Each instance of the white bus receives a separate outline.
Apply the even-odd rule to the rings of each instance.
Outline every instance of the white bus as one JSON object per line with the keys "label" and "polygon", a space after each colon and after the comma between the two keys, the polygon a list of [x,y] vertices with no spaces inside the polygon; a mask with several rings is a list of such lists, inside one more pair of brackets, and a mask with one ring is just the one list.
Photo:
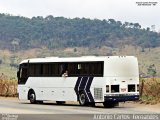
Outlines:
{"label": "white bus", "polygon": [[95,105],[95,103],[103,103],[104,107],[113,107],[119,102],[139,100],[139,75],[138,62],[136,57],[132,56],[102,56],[98,57],[94,56],[84,56],[82,57],[73,57],[63,58],[55,57],[39,58],[27,59],[22,61],[19,66],[19,71],[17,72],[18,82],[18,92],[20,100],[30,100],[31,103],[43,103],[43,101],[49,101],[47,100],[56,101],[59,105],[67,101],[79,101],[80,105]]}

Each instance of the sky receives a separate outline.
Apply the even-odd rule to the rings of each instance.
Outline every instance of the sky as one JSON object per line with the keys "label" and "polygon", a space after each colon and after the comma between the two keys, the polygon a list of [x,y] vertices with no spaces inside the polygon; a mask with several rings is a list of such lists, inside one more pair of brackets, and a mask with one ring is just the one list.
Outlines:
{"label": "sky", "polygon": [[[159,32],[160,32],[160,0],[0,0],[0,13],[5,13],[13,15],[17,15],[31,18],[34,16],[41,16],[45,17],[49,15],[53,15],[55,17],[64,16],[62,17],[71,18],[76,18],[74,17],[84,18],[82,17],[93,19],[116,19],[114,20],[119,21],[126,22],[124,21],[135,23],[139,23],[143,28],[150,27],[155,24],[155,30]],[[138,5],[137,2],[157,2],[156,6],[150,5]]]}

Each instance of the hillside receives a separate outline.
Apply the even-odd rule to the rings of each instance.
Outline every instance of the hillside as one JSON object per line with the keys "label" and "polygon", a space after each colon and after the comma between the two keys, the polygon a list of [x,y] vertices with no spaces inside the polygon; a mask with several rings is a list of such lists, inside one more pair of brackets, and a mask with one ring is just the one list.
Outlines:
{"label": "hillside", "polygon": [[3,73],[7,75],[12,79],[16,77],[17,65],[22,59],[35,57],[58,56],[71,56],[94,55],[109,55],[123,55],[121,56],[129,55],[133,55],[138,57],[140,69],[140,75],[147,77],[160,76],[160,66],[159,62],[160,58],[160,34],[156,32],[151,31],[150,28],[141,28],[141,25],[137,23],[131,23],[127,22],[123,23],[121,21],[117,21],[113,19],[103,20],[94,19],[94,20],[83,18],[82,19],[78,18],[71,19],[62,17],[58,17],[48,16],[44,18],[39,16],[31,18],[27,18],[19,16],[13,16],[5,14],[0,14],[0,74]]}
{"label": "hillside", "polygon": [[152,48],[160,46],[160,34],[150,31],[150,28],[141,28],[141,25],[137,23],[131,23],[127,22],[123,23],[121,21],[117,21],[113,19],[103,20],[94,19],[94,20],[83,18],[82,19],[78,18],[71,19],[62,17],[58,17],[48,16],[44,18],[40,16],[31,18],[32,19],[18,16],[13,16],[6,14],[0,14],[0,49],[8,49],[13,51],[16,50],[21,50],[33,48],[40,48],[45,46],[50,49],[60,48],[73,47],[85,47],[94,48],[104,46],[115,48],[119,48],[125,45],[141,46],[143,48]]}

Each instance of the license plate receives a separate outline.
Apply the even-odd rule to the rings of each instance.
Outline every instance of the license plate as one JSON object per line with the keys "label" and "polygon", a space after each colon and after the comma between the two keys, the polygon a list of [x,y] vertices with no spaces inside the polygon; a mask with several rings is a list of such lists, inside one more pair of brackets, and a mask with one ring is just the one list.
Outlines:
{"label": "license plate", "polygon": [[126,92],[126,88],[121,88],[121,92]]}

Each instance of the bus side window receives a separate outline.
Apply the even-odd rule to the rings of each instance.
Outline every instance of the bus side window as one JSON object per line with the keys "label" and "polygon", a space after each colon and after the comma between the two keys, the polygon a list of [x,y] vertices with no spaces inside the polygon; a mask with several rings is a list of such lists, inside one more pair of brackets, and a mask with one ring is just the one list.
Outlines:
{"label": "bus side window", "polygon": [[61,64],[60,67],[60,74],[62,75],[64,72],[63,68],[63,64]]}
{"label": "bus side window", "polygon": [[66,74],[66,70],[68,74],[68,64],[66,63],[62,63],[60,67],[60,72],[62,76],[65,72]]}
{"label": "bus side window", "polygon": [[27,68],[21,68],[20,73],[20,78],[27,78]]}
{"label": "bus side window", "polygon": [[82,68],[81,64],[79,62],[77,65],[76,74],[78,74],[79,75]]}

